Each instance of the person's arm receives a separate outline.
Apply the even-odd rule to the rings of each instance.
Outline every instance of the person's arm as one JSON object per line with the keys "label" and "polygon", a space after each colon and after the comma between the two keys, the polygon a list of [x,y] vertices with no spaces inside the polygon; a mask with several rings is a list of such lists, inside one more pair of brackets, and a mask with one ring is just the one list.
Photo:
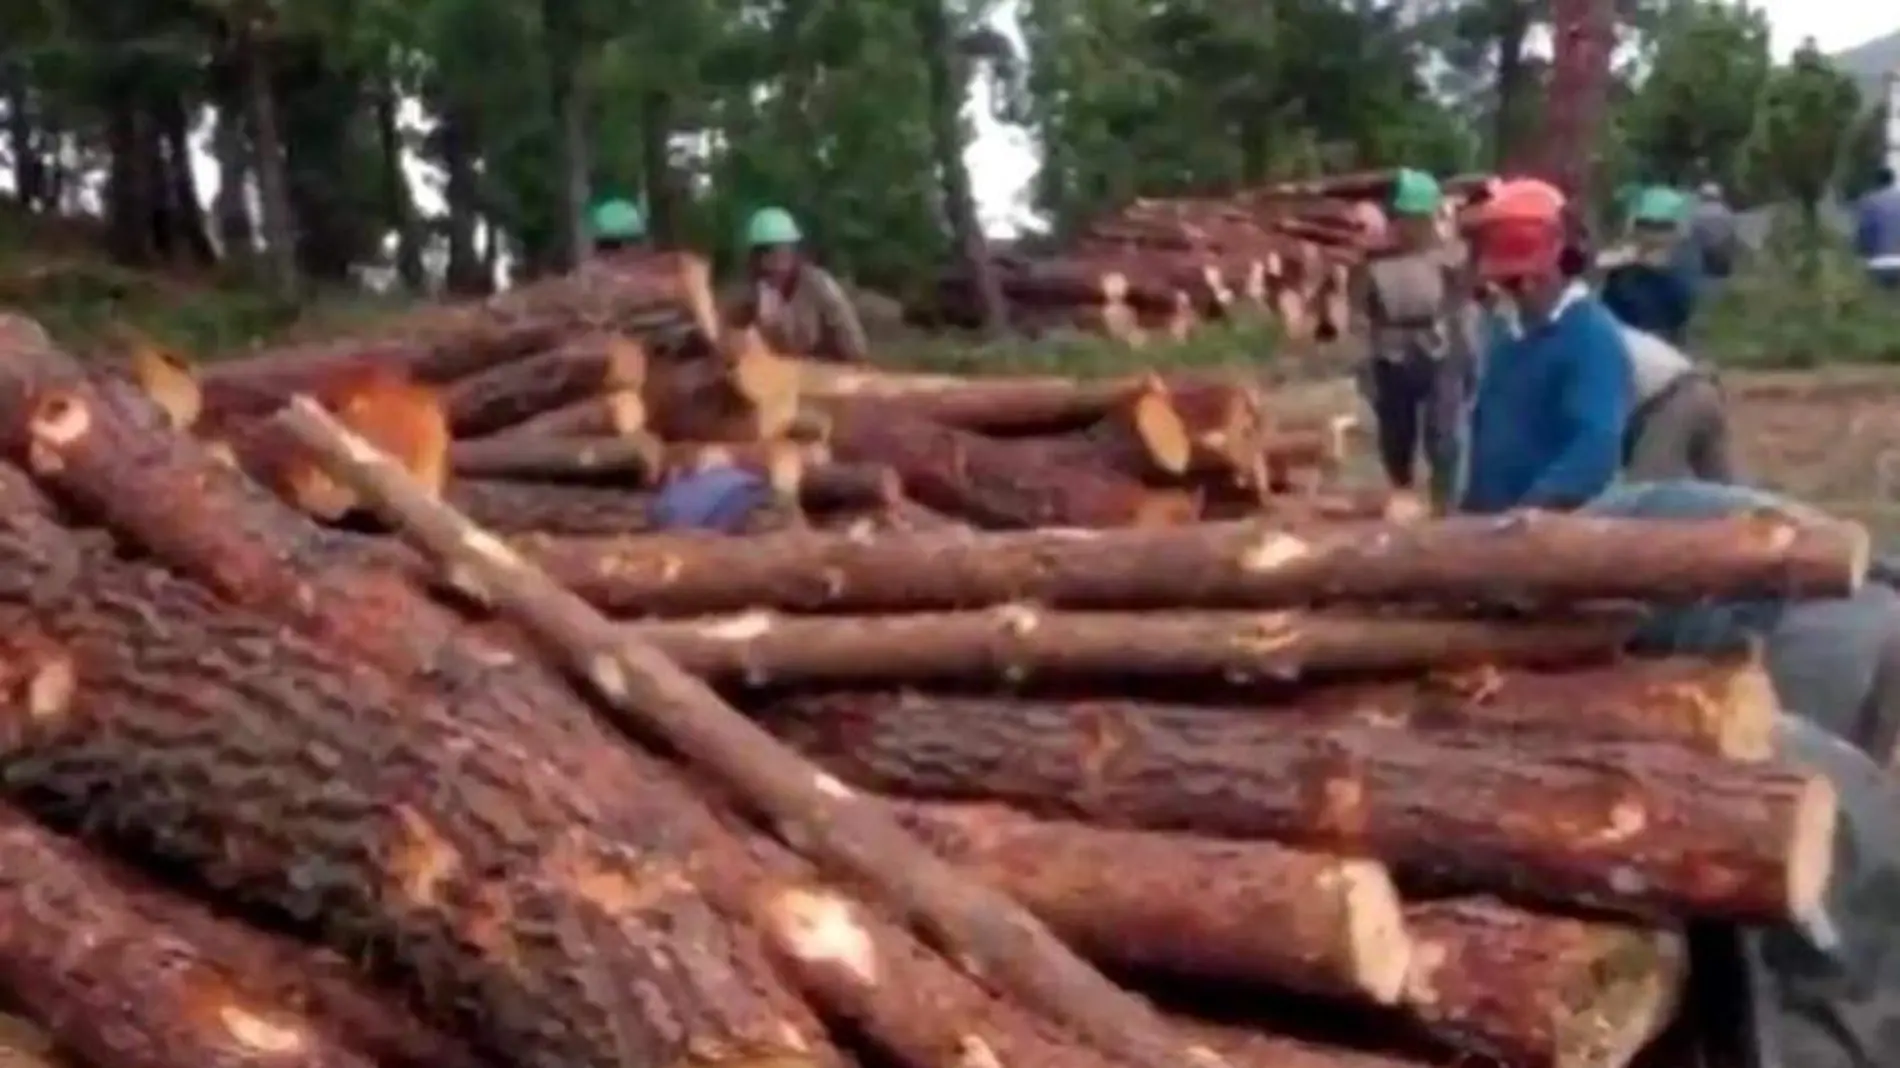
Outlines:
{"label": "person's arm", "polygon": [[1578,321],[1569,325],[1568,379],[1563,387],[1558,416],[1570,433],[1569,441],[1518,503],[1524,508],[1572,509],[1595,497],[1613,482],[1621,462],[1623,442],[1631,404],[1632,385],[1628,354],[1612,320],[1585,309],[1575,311]]}
{"label": "person's arm", "polygon": [[870,348],[865,330],[855,308],[839,283],[826,272],[819,275],[820,306],[826,334],[833,346],[832,358],[843,362],[867,362],[870,357]]}

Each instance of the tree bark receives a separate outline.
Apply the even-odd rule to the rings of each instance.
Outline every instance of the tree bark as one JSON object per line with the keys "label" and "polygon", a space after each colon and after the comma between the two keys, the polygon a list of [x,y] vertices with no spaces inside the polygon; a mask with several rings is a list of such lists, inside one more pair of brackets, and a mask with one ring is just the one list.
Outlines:
{"label": "tree bark", "polygon": [[450,467],[458,477],[567,481],[607,481],[619,488],[654,484],[663,470],[664,447],[656,438],[642,434],[611,438],[532,438],[520,440],[482,440],[459,442],[449,448]]}
{"label": "tree bark", "polygon": [[[741,546],[713,541],[656,543],[648,560],[603,559],[579,543],[536,562],[602,609],[680,615],[769,607],[791,611],[899,612],[984,606],[1019,601],[1082,609],[1268,608],[1323,603],[1559,604],[1623,599],[1680,603],[1750,597],[1839,596],[1853,591],[1864,571],[1866,534],[1853,524],[1804,525],[1792,519],[1759,517],[1672,521],[1542,515],[1385,522],[1236,521],[1142,530],[1035,530],[977,535],[922,533],[860,537],[799,534]],[[892,463],[924,505],[956,513],[922,495],[905,463]],[[915,463],[944,462],[925,453]]]}
{"label": "tree bark", "polygon": [[1434,1038],[1461,1052],[1527,1068],[1623,1068],[1671,1021],[1687,974],[1688,956],[1682,937],[1674,932],[1525,912],[1493,899],[1476,898],[1407,905],[1404,919],[1415,940],[1415,954],[1403,1001],[1406,1014]]}
{"label": "tree bark", "polygon": [[552,536],[556,545],[571,537],[611,539],[620,543],[625,535],[640,534],[651,529],[649,496],[617,488],[458,478],[446,485],[443,499],[481,525],[503,534],[533,536],[527,543],[540,544]]}
{"label": "tree bark", "polygon": [[1217,1053],[1235,1068],[1443,1068],[1440,1061],[1429,1059],[1417,1059],[1305,1042],[1261,1030],[1227,1024],[1216,1024],[1175,1016],[1169,1020],[1201,1048]]}
{"label": "tree bark", "polygon": [[1672,914],[1768,923],[1809,916],[1817,907],[1831,870],[1835,796],[1826,778],[1779,764],[1738,764],[1669,746],[1510,738],[1481,733],[1415,733],[1374,726],[1288,727],[1238,741],[1216,716],[1153,718],[1139,706],[1109,701],[1032,704],[941,697],[841,695],[789,697],[757,710],[776,731],[833,772],[863,786],[909,796],[998,800],[1041,813],[1122,826],[1285,841],[1306,848],[1377,857],[1408,878],[1454,888],[1478,887],[1642,915]]}
{"label": "tree bark", "polygon": [[958,805],[896,803],[904,825],[944,857],[1027,906],[1077,950],[1100,963],[1205,978],[1240,981],[1382,1004],[1398,1000],[1411,950],[1399,913],[1399,901],[1386,870],[1377,862],[1296,851],[1268,843],[1235,842],[1164,833],[1114,830],[1029,818],[1002,806]]}
{"label": "tree bark", "polygon": [[446,390],[449,421],[457,436],[468,437],[499,431],[532,417],[598,393],[640,388],[647,374],[645,351],[636,340],[612,334],[598,334],[571,341],[549,352],[504,362],[487,370],[455,381]]}
{"label": "tree bark", "polygon": [[577,598],[559,588],[497,540],[426,496],[393,465],[309,403],[298,403],[286,419],[308,444],[324,450],[336,474],[372,494],[412,540],[461,577],[464,590],[498,606],[634,725],[653,732],[774,824],[781,834],[875,893],[892,910],[926,927],[947,951],[998,988],[1139,1068],[1178,1068],[1188,1051],[1145,1004],[1129,996],[1086,965],[1010,899],[964,877],[909,836],[884,812],[806,762],[725,704],[717,694],[650,649],[629,640]]}
{"label": "tree bark", "polygon": [[370,1068],[371,1062],[290,1005],[257,999],[231,981],[230,972],[255,962],[218,956],[138,909],[82,851],[9,808],[0,812],[0,953],[0,973],[12,1001],[48,1030],[50,1037],[91,1064],[119,1068],[260,1068],[282,1064],[302,1068]]}
{"label": "tree bark", "polygon": [[785,616],[761,612],[706,619],[631,623],[621,633],[653,646],[694,674],[727,683],[810,685],[937,681],[1015,683],[1031,680],[1216,679],[1236,683],[1502,664],[1554,668],[1613,659],[1634,627],[1626,617],[1488,621],[1294,613],[1193,612],[1094,613],[1049,611],[1018,604],[980,611],[883,616]]}
{"label": "tree bark", "polygon": [[246,24],[237,29],[236,56],[243,74],[245,107],[257,176],[264,245],[263,255],[269,282],[280,299],[291,299],[296,295],[299,284],[297,250],[299,235],[291,198],[284,144],[278,122],[278,104],[274,90],[269,46]]}
{"label": "tree bark", "polygon": [[912,21],[922,47],[930,104],[930,127],[943,215],[954,245],[976,285],[985,330],[993,337],[1002,337],[1009,329],[1008,308],[993,268],[965,158],[969,137],[961,115],[968,91],[969,63],[964,59],[944,0],[912,0]]}
{"label": "tree bark", "polygon": [[606,436],[611,437],[630,436],[644,430],[646,423],[646,407],[638,389],[622,389],[582,398],[545,411],[490,434],[471,436],[488,441],[516,441],[543,438]]}

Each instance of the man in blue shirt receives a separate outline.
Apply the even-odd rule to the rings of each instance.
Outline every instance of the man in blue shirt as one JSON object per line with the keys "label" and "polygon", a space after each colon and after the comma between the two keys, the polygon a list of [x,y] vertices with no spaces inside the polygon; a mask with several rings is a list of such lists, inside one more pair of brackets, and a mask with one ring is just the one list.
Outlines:
{"label": "man in blue shirt", "polygon": [[1630,364],[1617,321],[1582,283],[1568,278],[1563,271],[1565,197],[1545,182],[1525,180],[1504,183],[1480,209],[1472,225],[1476,266],[1481,278],[1496,289],[1515,322],[1510,329],[1494,332],[1495,342],[1484,358],[1472,416],[1464,510],[1495,513],[1514,508],[1572,509],[1597,496],[1614,480],[1621,463],[1625,430],[1633,399]]}
{"label": "man in blue shirt", "polygon": [[1900,188],[1892,167],[1883,167],[1877,172],[1875,189],[1862,198],[1857,207],[1856,232],[1856,249],[1874,283],[1885,290],[1900,290]]}

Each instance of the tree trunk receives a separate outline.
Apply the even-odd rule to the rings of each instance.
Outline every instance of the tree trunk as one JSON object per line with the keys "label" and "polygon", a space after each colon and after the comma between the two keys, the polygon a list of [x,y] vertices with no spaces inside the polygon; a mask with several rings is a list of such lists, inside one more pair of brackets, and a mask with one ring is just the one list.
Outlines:
{"label": "tree trunk", "polygon": [[486,528],[506,535],[616,537],[650,531],[649,497],[619,488],[561,485],[488,479],[460,478],[450,481],[443,496],[449,504]]}
{"label": "tree trunk", "polygon": [[581,337],[543,354],[502,363],[486,371],[454,381],[446,391],[446,404],[451,425],[458,436],[475,436],[498,431],[558,407],[600,393],[640,388],[647,377],[647,353],[637,341],[614,334],[606,333]]}
{"label": "tree trunk", "polygon": [[681,189],[672,159],[672,140],[675,129],[675,101],[670,88],[655,88],[647,91],[642,100],[641,125],[641,166],[646,194],[647,221],[650,239],[660,248],[677,247],[682,241],[684,230],[681,214]]}
{"label": "tree trunk", "polygon": [[298,259],[299,232],[291,200],[285,150],[278,121],[279,107],[273,85],[271,48],[246,29],[240,29],[236,49],[244,73],[245,101],[257,178],[268,281],[279,298],[294,298],[299,286]]}
{"label": "tree trunk", "polygon": [[559,481],[607,482],[618,489],[657,483],[664,464],[664,447],[656,438],[644,434],[610,438],[574,438],[548,437],[513,440],[493,439],[459,442],[449,448],[450,467],[458,477]]}
{"label": "tree trunk", "polygon": [[912,0],[913,23],[922,47],[929,86],[931,130],[943,215],[954,244],[976,286],[985,331],[1000,338],[1009,328],[1008,310],[985,239],[965,157],[968,141],[961,114],[967,91],[968,64],[962,60],[945,0]]}
{"label": "tree trunk", "polygon": [[1491,0],[1496,23],[1496,112],[1494,116],[1493,146],[1496,169],[1506,171],[1524,163],[1524,153],[1533,147],[1523,143],[1533,130],[1528,109],[1535,106],[1527,61],[1527,41],[1533,22],[1534,9],[1531,0]]}
{"label": "tree trunk", "polygon": [[563,270],[574,268],[591,251],[591,234],[586,220],[589,197],[588,154],[583,66],[585,50],[581,36],[585,31],[578,21],[579,12],[564,0],[542,0],[540,15],[548,72],[548,103],[551,128],[557,131],[558,221],[554,265]]}
{"label": "tree trunk", "polygon": [[251,152],[242,119],[243,96],[239,90],[229,95],[218,105],[213,150],[219,173],[219,189],[214,201],[213,210],[219,242],[227,259],[247,260],[255,251],[255,233],[249,201],[251,177]]}
{"label": "tree trunk", "polygon": [[[1767,516],[1669,521],[1538,514],[1508,518],[1466,517],[1411,523],[1288,524],[1246,521],[1139,530],[1035,530],[981,534],[791,535],[741,546],[717,541],[668,541],[649,564],[599,557],[600,547],[574,543],[537,558],[559,580],[608,612],[703,614],[763,607],[791,611],[901,612],[985,606],[1020,601],[1076,609],[1274,608],[1312,604],[1511,603],[1541,606],[1621,600],[1668,604],[1757,597],[1842,596],[1857,588],[1865,569],[1867,535],[1857,524],[1813,523]],[[930,457],[917,455],[912,466],[888,460],[922,502],[949,512],[924,494],[915,473]],[[879,450],[858,449],[855,456],[875,462]]]}
{"label": "tree trunk", "polygon": [[158,206],[152,201],[154,160],[145,114],[135,87],[136,72],[121,62],[108,71],[106,142],[110,157],[106,204],[109,240],[114,257],[126,265],[147,265],[159,259],[153,224]]}
{"label": "tree trunk", "polygon": [[3,89],[8,113],[7,138],[12,150],[13,186],[20,204],[29,211],[50,209],[44,162],[39,149],[42,139],[35,123],[33,86],[27,64],[22,61],[0,61],[0,85]]}
{"label": "tree trunk", "polygon": [[400,93],[392,76],[386,76],[379,85],[374,100],[386,222],[396,233],[395,261],[397,274],[407,292],[421,294],[427,292],[427,279],[424,271],[422,234],[404,162],[404,144],[399,118]]}
{"label": "tree trunk", "polygon": [[916,797],[993,799],[1039,812],[1112,825],[1275,840],[1315,849],[1378,857],[1405,877],[1451,888],[1487,888],[1588,907],[1767,923],[1811,916],[1831,871],[1835,796],[1825,776],[1776,764],[1738,764],[1669,746],[1513,738],[1479,732],[1418,734],[1376,726],[1287,727],[1237,743],[1216,717],[1152,719],[1140,707],[1110,700],[1031,705],[945,697],[840,695],[789,697],[759,711],[768,724],[835,773],[866,787]]}
{"label": "tree trunk", "polygon": [[1398,1000],[1411,951],[1390,877],[1377,862],[1295,851],[1271,844],[1231,842],[1181,835],[1102,829],[1079,824],[1031,819],[1002,806],[951,806],[911,802],[896,806],[904,825],[941,855],[1005,892],[1035,913],[1074,948],[1102,964],[1157,970],[1174,975],[1248,982],[1383,1005]]}
{"label": "tree trunk", "polygon": [[447,215],[445,222],[447,239],[446,287],[451,294],[477,296],[492,291],[493,274],[484,270],[475,246],[475,232],[480,218],[481,190],[476,158],[477,140],[474,117],[470,108],[450,94],[440,109],[439,129],[440,147],[446,174],[445,198]]}
{"label": "tree trunk", "polygon": [[624,437],[643,431],[646,424],[646,408],[638,389],[622,389],[588,396],[548,410],[489,434],[475,436],[478,440],[513,441],[554,437]]}
{"label": "tree trunk", "polygon": [[156,102],[157,132],[163,148],[163,182],[170,214],[169,224],[176,246],[172,255],[196,266],[208,267],[216,263],[217,257],[210,238],[209,227],[195,177],[194,148],[191,141],[190,116],[184,100],[176,93],[159,97]]}

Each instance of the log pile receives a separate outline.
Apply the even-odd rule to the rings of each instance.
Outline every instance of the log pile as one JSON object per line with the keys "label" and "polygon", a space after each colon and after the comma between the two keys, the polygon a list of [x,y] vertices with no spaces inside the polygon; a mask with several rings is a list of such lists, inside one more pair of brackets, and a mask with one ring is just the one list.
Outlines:
{"label": "log pile", "polygon": [[[1292,342],[1341,336],[1350,325],[1350,274],[1368,255],[1385,248],[1391,238],[1382,208],[1389,202],[1396,172],[1378,171],[1262,186],[1220,197],[1142,198],[1089,222],[1061,254],[1043,260],[1004,254],[993,262],[1015,326],[1033,334],[1057,328],[1078,329],[1140,345],[1152,338],[1185,339],[1202,323],[1249,316],[1270,316]],[[965,268],[947,271],[930,298],[908,309],[912,320],[924,325],[979,326],[981,315],[976,286]],[[1483,176],[1463,176],[1446,182],[1445,226],[1485,180]]]}
{"label": "log pile", "polygon": [[[1224,1068],[1420,1068],[1479,1062],[1526,1068],[1681,1064],[1657,1045],[1690,983],[1686,925],[1814,922],[1830,877],[1836,802],[1828,780],[1770,753],[1774,693],[1751,650],[1715,659],[1633,659],[1623,648],[1640,604],[1849,593],[1867,567],[1860,528],[1791,515],[1657,523],[1547,515],[1408,520],[1310,507],[1224,519],[1140,516],[1107,487],[1151,487],[1136,460],[1146,402],[1199,413],[1192,382],[1108,386],[844,377],[717,337],[646,362],[635,386],[606,373],[625,343],[563,341],[456,377],[325,375],[282,361],[293,396],[236,420],[252,437],[205,434],[206,377],[79,365],[29,322],[0,315],[0,916],[0,1048],[21,1063],[87,1066],[559,1066]],[[839,499],[870,486],[930,521],[823,523],[738,535],[531,532],[511,502],[471,523],[468,485],[546,487],[556,443],[594,433],[623,396],[653,425],[719,428],[705,439],[659,435],[596,462],[596,515],[669,464],[787,462],[802,500],[815,469]],[[432,414],[450,474],[436,479],[412,422],[383,419],[381,405]],[[459,437],[446,395],[469,397],[515,421]],[[1228,452],[1229,437],[1189,433],[1174,455],[1189,472]],[[473,445],[513,461],[468,482],[458,470]],[[590,393],[543,390],[573,360]],[[202,413],[168,404],[159,380],[187,384]],[[250,465],[253,448],[301,475]],[[380,516],[342,530],[329,513]],[[514,389],[468,386],[507,371]]]}

